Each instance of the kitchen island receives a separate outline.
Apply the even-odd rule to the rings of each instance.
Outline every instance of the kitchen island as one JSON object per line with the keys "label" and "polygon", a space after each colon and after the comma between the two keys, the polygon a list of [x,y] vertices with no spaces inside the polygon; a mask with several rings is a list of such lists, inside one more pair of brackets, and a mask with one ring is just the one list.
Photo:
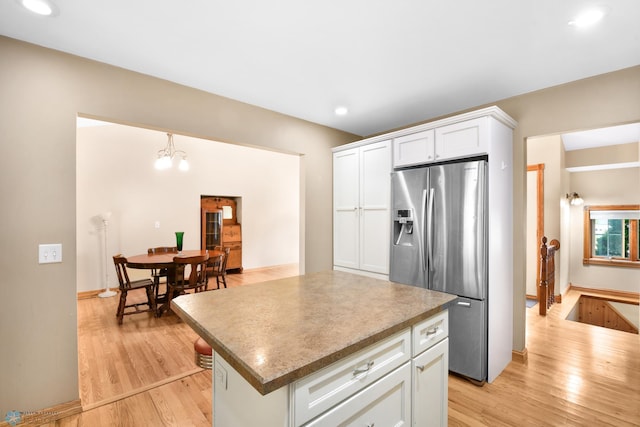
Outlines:
{"label": "kitchen island", "polygon": [[[172,309],[214,349],[213,386],[214,425],[218,427],[244,425],[286,426],[303,425],[331,425],[346,420],[384,417],[375,425],[386,425],[385,417],[409,424],[413,418],[426,416],[421,411],[428,409],[432,416],[446,424],[448,353],[448,320],[446,308],[456,297],[446,294],[337,271],[328,271],[221,290],[181,296],[171,302]],[[424,385],[411,376],[427,372]],[[420,361],[428,356],[436,361]],[[427,398],[423,405],[421,396]]]}

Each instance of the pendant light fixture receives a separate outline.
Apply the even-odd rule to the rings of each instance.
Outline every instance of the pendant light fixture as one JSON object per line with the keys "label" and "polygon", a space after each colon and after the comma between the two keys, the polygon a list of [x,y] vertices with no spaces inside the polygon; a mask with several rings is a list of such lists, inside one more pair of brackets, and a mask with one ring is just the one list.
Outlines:
{"label": "pendant light fixture", "polygon": [[181,159],[178,166],[179,170],[184,171],[189,171],[189,164],[187,160],[187,157],[185,152],[181,150],[176,150],[174,145],[173,138],[173,134],[167,132],[168,139],[167,146],[163,149],[158,151],[158,155],[155,164],[155,168],[159,170],[163,170],[171,168],[173,164],[173,160],[176,154],[180,155]]}

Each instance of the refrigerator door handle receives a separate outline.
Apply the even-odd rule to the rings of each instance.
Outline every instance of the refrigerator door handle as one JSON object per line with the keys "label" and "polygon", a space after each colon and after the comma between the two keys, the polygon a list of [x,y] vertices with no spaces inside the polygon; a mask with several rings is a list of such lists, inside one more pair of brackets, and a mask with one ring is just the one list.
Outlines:
{"label": "refrigerator door handle", "polygon": [[423,237],[425,233],[425,214],[426,216],[425,208],[427,200],[427,189],[423,189],[422,196],[422,202],[421,207],[422,205],[421,224],[421,233],[419,233],[420,245],[419,243],[420,251],[420,259],[421,257],[423,271],[426,271],[427,267],[426,266],[426,258],[424,252],[424,239]]}
{"label": "refrigerator door handle", "polygon": [[467,302],[458,301],[457,304],[458,306],[467,307],[471,307],[471,303]]}
{"label": "refrigerator door handle", "polygon": [[433,221],[434,195],[434,188],[430,188],[429,192],[428,203],[428,218],[427,233],[428,255],[428,263],[431,269],[433,264]]}

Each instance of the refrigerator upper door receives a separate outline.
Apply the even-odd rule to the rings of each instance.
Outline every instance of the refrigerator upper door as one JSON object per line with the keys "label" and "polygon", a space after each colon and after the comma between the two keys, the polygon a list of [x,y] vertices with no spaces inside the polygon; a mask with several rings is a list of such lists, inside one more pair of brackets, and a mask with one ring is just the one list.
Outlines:
{"label": "refrigerator upper door", "polygon": [[427,202],[429,188],[428,181],[428,169],[422,168],[391,173],[392,214],[390,268],[389,280],[396,282],[427,288],[428,267],[425,252],[425,235],[426,213],[425,206]]}
{"label": "refrigerator upper door", "polygon": [[473,161],[434,166],[430,168],[430,183],[433,190],[433,199],[429,201],[430,215],[428,235],[430,236],[427,252],[430,256],[431,289],[475,299],[483,299],[487,298],[486,235],[486,165],[486,161]]}

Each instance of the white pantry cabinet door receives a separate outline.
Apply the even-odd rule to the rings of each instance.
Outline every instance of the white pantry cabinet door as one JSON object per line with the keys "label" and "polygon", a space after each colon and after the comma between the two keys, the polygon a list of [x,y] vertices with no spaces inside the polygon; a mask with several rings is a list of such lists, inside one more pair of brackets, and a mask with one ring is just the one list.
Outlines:
{"label": "white pantry cabinet door", "polygon": [[424,352],[413,360],[413,373],[414,377],[412,401],[414,426],[418,427],[447,426],[448,420],[448,365],[449,343],[448,337]]}
{"label": "white pantry cabinet door", "polygon": [[359,148],[333,153],[333,172],[334,176],[333,185],[334,222],[334,265],[355,269],[359,268],[359,183]]}
{"label": "white pantry cabinet door", "polygon": [[388,274],[389,270],[390,235],[390,184],[391,162],[391,141],[383,141],[362,147],[361,146],[360,164],[360,269],[376,273]]}
{"label": "white pantry cabinet door", "polygon": [[390,205],[391,141],[387,140],[333,153],[334,235],[334,266],[387,275],[389,269]]}

